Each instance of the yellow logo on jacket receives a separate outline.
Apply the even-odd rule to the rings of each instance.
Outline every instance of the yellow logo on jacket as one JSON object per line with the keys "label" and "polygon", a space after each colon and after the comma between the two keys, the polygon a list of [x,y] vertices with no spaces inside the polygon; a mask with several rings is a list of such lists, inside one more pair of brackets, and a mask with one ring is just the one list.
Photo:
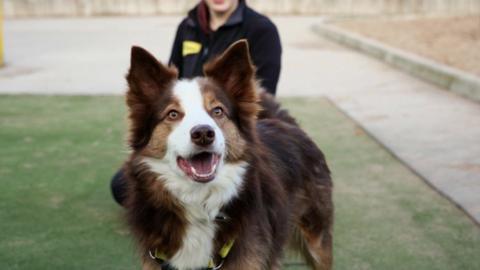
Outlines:
{"label": "yellow logo on jacket", "polygon": [[182,49],[182,56],[184,57],[188,55],[194,54],[198,54],[201,50],[202,46],[200,43],[193,41],[191,41],[187,40],[183,42]]}

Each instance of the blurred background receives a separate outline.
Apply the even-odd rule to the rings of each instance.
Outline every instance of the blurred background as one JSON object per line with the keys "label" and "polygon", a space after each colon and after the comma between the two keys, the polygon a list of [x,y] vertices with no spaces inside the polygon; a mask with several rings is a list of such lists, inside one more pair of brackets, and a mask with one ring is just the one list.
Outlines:
{"label": "blurred background", "polygon": [[[334,248],[336,269],[480,269],[480,28],[480,0],[248,0],[247,5],[270,17],[278,28],[283,48],[281,73],[277,93],[280,101],[286,106],[325,153],[333,173],[336,216]],[[126,88],[124,77],[129,65],[130,47],[135,44],[146,48],[163,62],[168,60],[177,26],[188,11],[200,1],[193,0],[2,0],[0,13],[0,269],[139,269],[139,264],[134,245],[122,218],[123,210],[112,200],[109,188],[110,178],[128,156],[126,110],[123,98]],[[292,254],[287,254],[284,269],[305,269],[302,261]]]}

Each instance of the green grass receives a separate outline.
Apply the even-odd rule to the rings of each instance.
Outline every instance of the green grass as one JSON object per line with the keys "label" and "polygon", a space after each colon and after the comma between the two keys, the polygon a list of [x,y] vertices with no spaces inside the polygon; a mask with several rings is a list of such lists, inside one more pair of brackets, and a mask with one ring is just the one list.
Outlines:
{"label": "green grass", "polygon": [[[119,97],[68,97],[0,96],[0,269],[140,269],[133,243],[122,221],[122,209],[112,201],[109,189],[109,179],[127,155],[124,143],[126,125],[124,100]],[[284,103],[298,119],[323,150],[332,169],[335,186],[334,198],[336,209],[335,238],[335,269],[480,269],[480,230],[461,212],[433,191],[327,102],[322,98],[286,99]],[[288,269],[304,269],[289,265]]]}

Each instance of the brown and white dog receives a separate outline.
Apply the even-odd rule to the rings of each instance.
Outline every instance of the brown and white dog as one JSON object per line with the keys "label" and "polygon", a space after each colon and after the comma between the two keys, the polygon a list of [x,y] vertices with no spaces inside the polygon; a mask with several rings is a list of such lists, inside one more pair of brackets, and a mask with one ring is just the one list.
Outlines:
{"label": "brown and white dog", "polygon": [[313,269],[331,269],[333,208],[331,197],[332,185],[329,171],[322,153],[291,117],[268,94],[261,94],[255,76],[255,69],[251,62],[246,41],[239,41],[231,46],[224,54],[204,66],[205,77],[179,81],[176,69],[164,66],[145,50],[138,47],[132,47],[131,65],[127,78],[129,87],[127,101],[131,123],[129,145],[133,151],[125,166],[128,184],[127,215],[130,227],[142,253],[144,269],[222,269],[255,270],[280,269],[283,250],[289,240],[301,251]]}

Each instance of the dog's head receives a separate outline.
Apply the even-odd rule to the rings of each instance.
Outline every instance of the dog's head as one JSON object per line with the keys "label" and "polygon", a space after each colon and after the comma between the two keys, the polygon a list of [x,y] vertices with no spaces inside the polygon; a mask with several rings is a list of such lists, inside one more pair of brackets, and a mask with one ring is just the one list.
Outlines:
{"label": "dog's head", "polygon": [[185,187],[189,185],[211,185],[229,165],[245,162],[247,145],[254,140],[254,129],[256,117],[259,110],[258,102],[257,85],[254,75],[255,69],[251,62],[246,41],[240,41],[234,44],[221,55],[204,66],[205,77],[188,80],[178,80],[176,69],[164,66],[145,50],[134,46],[131,53],[131,65],[127,78],[129,89],[127,93],[127,102],[131,124],[129,145],[136,154],[146,158],[156,167],[156,171],[177,182],[173,184]]}

